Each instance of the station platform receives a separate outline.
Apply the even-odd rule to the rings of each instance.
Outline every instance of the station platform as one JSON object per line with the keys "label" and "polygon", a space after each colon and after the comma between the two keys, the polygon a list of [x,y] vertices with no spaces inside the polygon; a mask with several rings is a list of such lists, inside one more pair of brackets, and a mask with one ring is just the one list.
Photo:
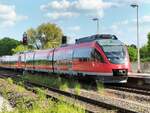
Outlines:
{"label": "station platform", "polygon": [[131,83],[132,81],[135,82],[136,81],[137,82],[141,82],[142,81],[147,84],[150,84],[150,73],[129,73],[128,79]]}
{"label": "station platform", "polygon": [[147,78],[148,77],[149,78],[150,77],[150,73],[129,73],[129,77],[136,77],[141,78],[142,77]]}

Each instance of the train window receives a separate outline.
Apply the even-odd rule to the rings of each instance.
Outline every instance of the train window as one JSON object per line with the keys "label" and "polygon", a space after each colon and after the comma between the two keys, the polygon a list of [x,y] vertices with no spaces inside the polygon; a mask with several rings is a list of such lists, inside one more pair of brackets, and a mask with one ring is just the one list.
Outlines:
{"label": "train window", "polygon": [[79,58],[81,60],[82,58],[83,61],[87,61],[91,56],[91,54],[92,48],[78,48],[74,50],[74,58]]}
{"label": "train window", "polygon": [[67,49],[65,50],[61,50],[55,51],[54,56],[54,60],[60,60],[69,59],[67,60],[72,59],[72,53],[73,53],[72,49]]}
{"label": "train window", "polygon": [[102,46],[105,53],[109,61],[114,64],[123,64],[125,61],[126,51],[125,53],[126,50],[124,46],[120,45],[104,45]]}
{"label": "train window", "polygon": [[72,49],[68,50],[65,52],[66,56],[65,54],[66,58],[67,59],[72,59],[72,55],[73,51]]}
{"label": "train window", "polygon": [[33,54],[26,54],[26,61],[31,61],[32,60],[33,62]]}
{"label": "train window", "polygon": [[25,62],[25,55],[23,54],[21,54],[21,62]]}
{"label": "train window", "polygon": [[53,53],[49,53],[51,54],[48,54],[47,58],[50,66],[51,64],[52,66],[52,61]]}
{"label": "train window", "polygon": [[91,54],[91,56],[92,60],[97,61],[104,62],[104,60],[100,53],[95,49],[94,48]]}
{"label": "train window", "polygon": [[18,61],[21,62],[21,57],[20,55]]}
{"label": "train window", "polygon": [[35,56],[35,60],[47,60],[48,53],[36,53]]}

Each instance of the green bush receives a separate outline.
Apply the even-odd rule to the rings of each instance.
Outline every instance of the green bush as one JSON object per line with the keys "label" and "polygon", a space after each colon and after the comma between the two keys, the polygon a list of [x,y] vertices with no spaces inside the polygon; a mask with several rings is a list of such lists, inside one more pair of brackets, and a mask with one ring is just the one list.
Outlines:
{"label": "green bush", "polygon": [[137,49],[133,47],[129,46],[128,47],[128,51],[130,59],[130,61],[134,61],[133,62],[137,60]]}
{"label": "green bush", "polygon": [[104,83],[102,81],[98,81],[96,82],[97,86],[97,90],[100,94],[104,94],[105,88],[104,87]]}
{"label": "green bush", "polygon": [[67,79],[59,77],[48,77],[52,75],[46,76],[42,75],[44,76],[37,74],[38,75],[34,74],[36,75],[32,75],[28,73],[26,74],[23,76],[22,77],[23,80],[31,81],[37,83],[41,83],[39,84],[45,85],[49,87],[52,87],[60,89],[67,91],[69,87],[70,88],[76,88],[78,84],[79,87],[80,84],[76,81],[72,79]]}
{"label": "green bush", "polygon": [[148,58],[142,58],[141,61],[144,62],[150,62],[150,57],[146,57]]}

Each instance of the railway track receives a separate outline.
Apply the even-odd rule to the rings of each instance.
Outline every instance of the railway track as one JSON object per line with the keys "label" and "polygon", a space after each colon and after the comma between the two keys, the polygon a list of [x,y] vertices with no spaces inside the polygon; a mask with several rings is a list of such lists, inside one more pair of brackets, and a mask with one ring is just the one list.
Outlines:
{"label": "railway track", "polygon": [[[115,113],[117,112],[115,111],[113,112],[113,110],[114,108],[110,106],[108,107],[102,103],[98,103],[97,101],[90,99],[89,99],[85,97],[80,96],[75,94],[64,91],[54,88],[50,88],[46,86],[38,84],[31,82],[26,82],[26,88],[30,90],[34,90],[34,87],[38,87],[43,88],[43,87],[47,89],[48,89],[46,93],[46,96],[52,98],[59,100],[63,95],[63,101],[68,103],[71,104],[77,103],[75,104],[84,106],[85,110],[89,113],[96,113],[105,112],[110,113],[108,112],[114,113]],[[123,111],[121,110],[126,111],[125,110],[121,109],[123,110],[120,109],[119,111],[116,111],[118,112],[121,113]],[[129,110],[128,112],[130,112]]]}
{"label": "railway track", "polygon": [[[65,96],[66,100],[71,100],[69,101],[74,102],[78,101],[78,103],[83,104],[81,105],[85,106],[86,110],[91,113],[99,113],[99,111],[102,111],[107,109],[107,111],[110,110],[114,110],[115,108],[115,112],[126,113],[133,113],[145,111],[142,113],[146,113],[150,111],[149,110],[150,108],[146,108],[148,107],[141,105],[143,104],[139,104],[131,102],[130,102],[120,99],[116,100],[118,99],[111,98],[110,100],[107,98],[102,97],[101,99],[94,99],[90,97],[91,98],[84,96],[75,94],[72,92],[68,92],[53,88],[50,88],[44,85],[39,84],[27,81],[27,83],[26,81],[28,88],[29,86],[44,87],[46,89],[48,89],[48,91],[46,95],[49,97],[52,97],[57,98],[61,95]],[[0,77],[18,77],[18,78],[20,77],[15,74],[1,74]],[[139,108],[136,106],[142,106],[142,111],[138,111],[137,109],[134,108]],[[112,102],[117,100],[117,101],[122,104],[120,106],[115,103]],[[129,107],[125,105],[129,105],[131,107]],[[108,101],[105,101],[106,100]],[[133,105],[130,105],[131,104]]]}
{"label": "railway track", "polygon": [[[83,105],[84,107],[85,105],[86,111],[87,111],[91,113],[97,113],[107,111],[108,113],[108,110],[112,110],[111,113],[112,113],[113,110],[116,110],[113,112],[122,113],[136,113],[136,110],[130,109],[127,108],[122,106],[118,106],[114,104],[109,103],[109,102],[97,100],[84,96],[78,95],[72,92],[68,92],[64,91],[54,88],[50,88],[44,85],[39,84],[27,81],[26,83],[31,86],[31,85],[36,87],[40,87],[43,88],[48,89],[48,91],[46,95],[49,97],[52,97],[59,98],[60,95],[65,97],[67,101],[70,100],[70,102],[69,103],[74,101],[76,104],[76,102]],[[144,109],[143,110],[143,111],[147,111],[148,109],[146,108]],[[120,100],[118,100],[123,102],[126,103],[126,101]],[[131,104],[129,101],[128,105]],[[142,107],[144,107],[143,105]]]}
{"label": "railway track", "polygon": [[[109,104],[98,101],[85,97],[71,93],[64,91],[54,88],[50,88],[46,86],[31,82],[27,81],[25,83],[25,87],[29,90],[35,91],[33,87],[39,87],[43,88],[48,89],[48,93],[47,91],[46,96],[54,99],[59,100],[61,95],[65,97],[65,101],[69,102],[67,103],[72,103],[72,102],[80,104],[82,104],[85,108],[87,112],[92,113],[108,112],[109,113],[109,112],[113,113],[114,110],[114,113],[135,113],[134,111],[126,109],[119,107]],[[20,77],[15,74],[1,74],[0,77],[3,78],[9,77],[13,78],[17,77],[18,78]]]}
{"label": "railway track", "polygon": [[142,95],[150,96],[150,88],[147,86],[140,86],[126,85],[120,85],[122,84],[118,85],[116,84],[112,84],[110,85],[105,85],[106,88],[111,89],[122,91],[133,93],[139,94]]}
{"label": "railway track", "polygon": [[[122,91],[134,93],[143,95],[150,96],[150,86],[148,85],[140,85],[142,86],[135,84],[134,85],[130,83],[131,84],[104,84],[104,86],[105,88],[117,90]],[[0,74],[0,77],[4,76],[9,77],[18,77],[15,75],[18,75],[18,71],[17,73],[15,72],[14,72],[10,74]],[[89,85],[89,81],[87,82],[81,80],[80,82],[79,80],[80,84],[86,85]],[[92,84],[94,83],[91,84],[92,88],[96,90],[97,88],[96,84]]]}
{"label": "railway track", "polygon": [[[26,82],[34,86],[39,87],[43,87],[47,89],[51,92],[53,92],[58,93],[62,95],[71,97],[71,98],[73,97],[76,101],[76,99],[80,101],[82,104],[85,103],[91,106],[95,105],[94,106],[92,110],[91,108],[89,109],[88,110],[88,111],[96,113],[94,112],[98,112],[99,113],[99,112],[101,109],[101,107],[106,108],[110,110],[114,110],[113,109],[117,110],[117,113],[119,112],[120,113],[135,113],[135,111],[130,110],[126,108],[124,108],[120,106],[116,106],[109,103],[104,102],[97,100],[93,99],[83,96],[78,95],[71,92],[68,92],[64,91],[54,88],[50,88],[44,85],[41,85],[36,83],[30,82]],[[100,110],[99,108],[100,106]]]}

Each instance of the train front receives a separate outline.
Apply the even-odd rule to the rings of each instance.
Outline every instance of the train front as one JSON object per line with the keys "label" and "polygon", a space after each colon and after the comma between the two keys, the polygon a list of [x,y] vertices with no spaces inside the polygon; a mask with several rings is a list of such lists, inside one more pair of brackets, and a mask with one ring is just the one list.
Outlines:
{"label": "train front", "polygon": [[107,73],[111,73],[111,77],[108,77],[105,81],[105,82],[120,83],[125,83],[127,82],[128,74],[129,72],[130,74],[131,68],[127,48],[122,42],[117,39],[105,39],[107,40],[103,39],[105,40],[99,40],[98,42],[102,49],[105,55],[105,57],[106,63],[103,65],[105,70],[103,70]]}

